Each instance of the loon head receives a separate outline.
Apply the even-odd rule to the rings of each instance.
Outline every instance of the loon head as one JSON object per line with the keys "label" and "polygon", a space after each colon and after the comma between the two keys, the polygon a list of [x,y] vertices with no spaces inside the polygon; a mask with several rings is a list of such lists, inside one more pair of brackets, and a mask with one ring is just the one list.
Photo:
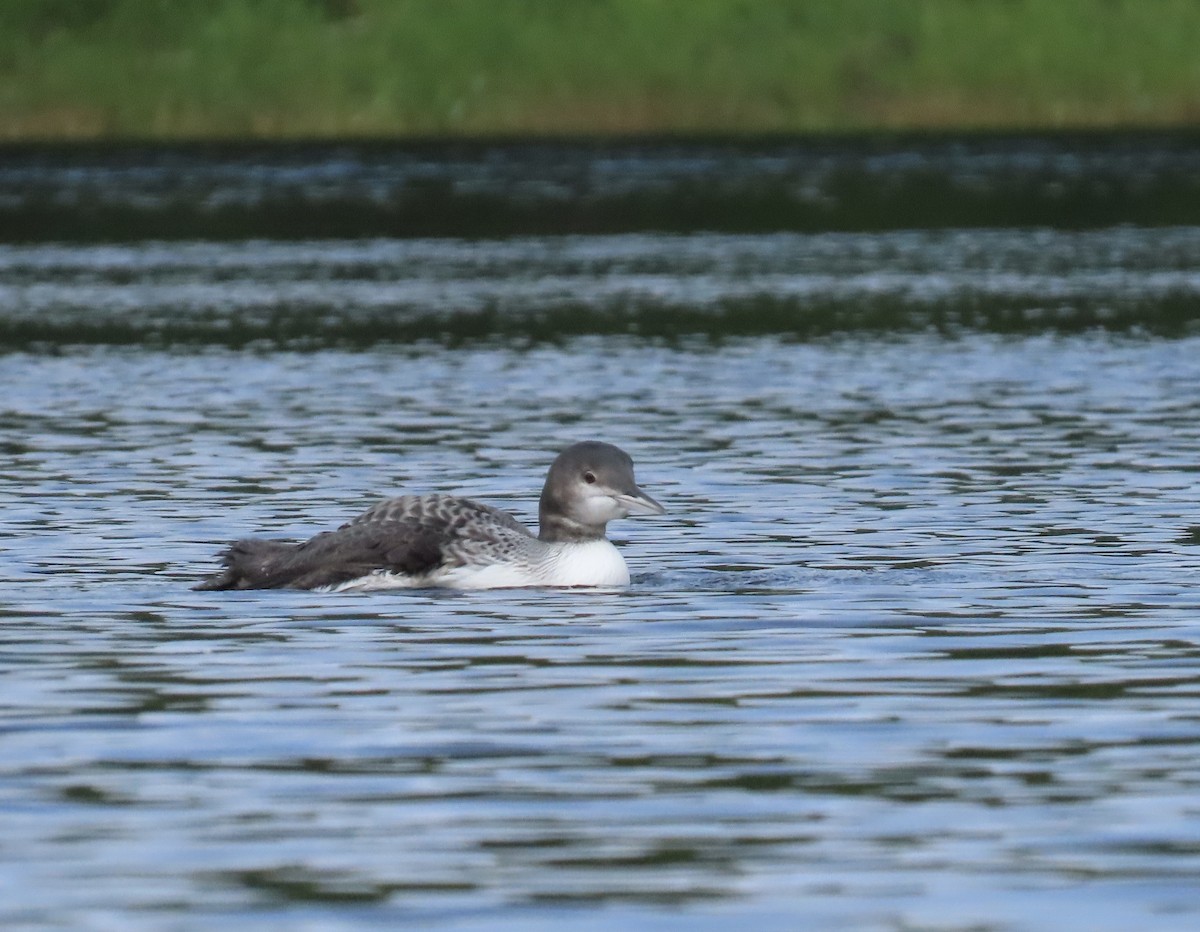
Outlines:
{"label": "loon head", "polygon": [[539,509],[540,539],[550,542],[597,540],[604,538],[608,521],[634,514],[664,514],[665,508],[639,488],[635,482],[632,458],[616,446],[598,441],[587,441],[572,445],[559,454],[551,465],[541,496]]}

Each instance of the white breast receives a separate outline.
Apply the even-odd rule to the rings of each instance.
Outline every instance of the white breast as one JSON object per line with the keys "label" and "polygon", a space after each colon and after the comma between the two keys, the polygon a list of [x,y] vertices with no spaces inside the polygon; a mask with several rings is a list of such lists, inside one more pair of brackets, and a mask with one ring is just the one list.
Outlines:
{"label": "white breast", "polygon": [[583,543],[566,543],[553,545],[556,551],[546,567],[546,585],[559,586],[626,586],[631,581],[626,564],[618,549],[606,539]]}

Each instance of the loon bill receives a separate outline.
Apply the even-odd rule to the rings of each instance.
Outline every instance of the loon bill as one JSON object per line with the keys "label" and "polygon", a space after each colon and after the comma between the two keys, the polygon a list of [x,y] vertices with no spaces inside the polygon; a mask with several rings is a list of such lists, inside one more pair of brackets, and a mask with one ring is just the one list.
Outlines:
{"label": "loon bill", "polygon": [[290,588],[332,590],[433,587],[468,589],[516,587],[603,587],[628,585],[630,576],[622,555],[606,537],[606,522],[633,514],[663,514],[665,509],[636,485],[631,457],[612,444],[590,441],[573,444],[558,455],[550,467],[539,503],[539,532],[536,537],[507,512],[467,499],[442,494],[407,495],[382,501],[345,525],[300,543],[253,538],[236,541],[220,555],[224,568],[193,587],[198,590]]}

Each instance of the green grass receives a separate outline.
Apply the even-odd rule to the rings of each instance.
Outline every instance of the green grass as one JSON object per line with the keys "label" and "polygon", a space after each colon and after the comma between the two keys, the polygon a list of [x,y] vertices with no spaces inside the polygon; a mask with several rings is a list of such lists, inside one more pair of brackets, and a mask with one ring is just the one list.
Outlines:
{"label": "green grass", "polygon": [[1025,129],[1195,125],[1200,123],[1200,4],[1194,0],[1,0],[0,5],[0,139],[127,139],[480,136],[517,134],[764,133],[929,129]]}

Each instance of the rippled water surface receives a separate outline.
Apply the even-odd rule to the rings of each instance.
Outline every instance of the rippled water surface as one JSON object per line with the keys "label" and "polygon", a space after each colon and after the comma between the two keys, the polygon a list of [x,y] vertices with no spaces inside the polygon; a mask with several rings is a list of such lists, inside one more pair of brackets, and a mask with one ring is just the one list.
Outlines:
{"label": "rippled water surface", "polygon": [[[589,237],[503,241],[254,242],[0,247],[6,353],[0,356],[0,864],[2,925],[29,929],[299,928],[610,928],[1186,930],[1200,926],[1200,505],[1200,338],[1194,332],[1200,233],[1192,228],[870,234]],[[634,454],[640,482],[670,513],[611,525],[635,577],[628,591],[192,593],[222,542],[245,533],[300,537],[342,521],[387,493],[450,489],[505,506],[532,523],[545,466],[559,446],[587,436],[611,440]]]}

